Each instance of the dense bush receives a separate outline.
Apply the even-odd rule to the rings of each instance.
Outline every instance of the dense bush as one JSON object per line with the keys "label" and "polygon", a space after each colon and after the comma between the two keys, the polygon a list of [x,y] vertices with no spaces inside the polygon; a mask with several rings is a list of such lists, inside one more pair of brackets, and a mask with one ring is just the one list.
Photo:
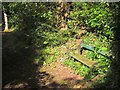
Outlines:
{"label": "dense bush", "polygon": [[[119,33],[120,33],[118,29],[119,27],[119,6],[120,8],[119,3],[113,3],[103,2],[95,3],[97,2],[86,3],[81,2],[77,3],[72,3],[73,7],[73,11],[71,12],[69,17],[71,17],[72,18],[70,22],[71,23],[75,22],[77,29],[84,27],[86,31],[87,29],[87,34],[82,38],[84,42],[85,43],[90,45],[97,48],[95,49],[97,50],[101,50],[105,52],[110,52],[109,55],[111,54],[112,55],[112,59],[107,58],[98,54],[94,52],[87,51],[87,50],[85,51],[86,55],[86,57],[92,60],[94,60],[98,62],[97,70],[99,74],[100,73],[103,74],[108,72],[108,74],[109,80],[107,81],[108,83],[110,79],[111,85],[111,86],[114,84],[116,88],[118,85],[118,80],[111,80],[110,77],[117,77],[118,75],[119,74],[114,75],[111,71],[118,73],[119,71],[120,70],[116,67],[115,69],[116,64],[116,62],[118,66],[119,61],[117,58],[118,56],[119,48],[116,49],[114,46],[118,46],[119,40]],[[114,44],[111,44],[112,43]],[[110,72],[112,73],[109,73]]]}
{"label": "dense bush", "polygon": [[[40,43],[45,42],[46,39],[48,43],[50,41],[48,40],[52,37],[51,33],[52,34],[56,34],[55,33],[57,29],[54,28],[56,28],[55,24],[56,22],[54,14],[55,8],[54,9],[55,4],[54,6],[55,3],[29,3],[26,2],[22,3],[3,3],[4,6],[8,15],[9,21],[9,28],[10,26],[13,30],[14,28],[16,32],[19,32],[19,35],[17,37],[21,40],[25,41],[26,43],[30,45],[31,44]],[[39,43],[38,41],[39,38]],[[55,36],[55,35],[53,36],[53,37]],[[56,36],[55,38],[57,38]]]}
{"label": "dense bush", "polygon": [[[68,36],[66,31],[60,31],[57,26],[56,15],[55,17],[56,11],[56,3],[42,3],[44,2],[36,3],[25,2],[17,3],[13,2],[15,3],[3,3],[3,5],[8,16],[8,20],[9,28],[14,30],[14,43],[17,43],[14,45],[14,49],[11,50],[13,50],[17,48],[21,50],[22,49],[32,47],[35,49],[38,55],[35,59],[35,63],[36,62],[39,64],[43,63],[44,60],[46,64],[50,62],[55,61],[56,57],[60,55],[53,56],[47,54],[49,53],[51,47],[60,45],[60,44],[64,43],[68,40]],[[20,48],[21,47],[23,48]],[[54,53],[54,50],[53,51]]]}
{"label": "dense bush", "polygon": [[[77,3],[72,3],[73,9],[70,13],[69,17],[71,18],[68,23],[68,28],[73,30],[71,31],[74,32],[79,31],[80,34],[82,27],[87,31],[87,34],[82,37],[82,38],[84,42],[85,43],[93,47],[95,47],[95,51],[100,50],[105,53],[107,54],[105,55],[109,57],[107,57],[103,56],[97,53],[86,50],[85,53],[87,58],[98,62],[98,66],[96,68],[99,74],[103,74],[107,72],[109,70],[111,62],[112,57],[116,57],[113,55],[111,50],[112,46],[111,44],[114,38],[115,24],[114,15],[115,17],[115,9],[113,9],[113,7],[117,8],[116,4],[114,3],[99,2],[99,3],[94,2],[88,3],[84,2],[81,2]],[[79,68],[78,71],[81,71],[82,71],[83,70]],[[84,74],[81,72],[81,75],[86,75]],[[73,26],[74,24],[74,28]],[[86,69],[85,67],[84,69]]]}

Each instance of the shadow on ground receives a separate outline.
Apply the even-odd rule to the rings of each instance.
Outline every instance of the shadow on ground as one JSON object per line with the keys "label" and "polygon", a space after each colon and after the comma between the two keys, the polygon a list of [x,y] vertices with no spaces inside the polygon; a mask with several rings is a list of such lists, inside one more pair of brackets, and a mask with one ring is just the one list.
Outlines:
{"label": "shadow on ground", "polygon": [[[23,42],[22,42],[15,37],[15,34],[17,34],[12,32],[6,33],[8,32],[4,33],[3,34],[3,48],[2,57],[3,75],[3,81],[2,87],[5,88],[37,88],[52,88],[61,87],[65,87],[68,85],[59,85],[59,84],[55,82],[49,83],[47,86],[46,83],[45,83],[47,79],[43,80],[45,77],[52,78],[54,77],[52,75],[51,77],[48,73],[44,72],[39,72],[39,68],[43,65],[43,61],[42,61],[39,67],[34,61],[34,60],[38,55],[35,50],[36,50],[36,47],[32,46],[33,45],[28,45]],[[42,52],[43,47],[39,48]],[[40,43],[42,43],[41,41]]]}
{"label": "shadow on ground", "polygon": [[7,88],[11,88],[24,86],[31,87],[38,87],[37,83],[39,82],[37,81],[36,77],[38,73],[37,71],[38,67],[34,62],[34,58],[35,58],[37,54],[35,52],[35,47],[27,46],[23,43],[18,41],[19,42],[14,42],[16,38],[12,32],[8,32],[10,33],[3,33],[3,54],[2,52],[3,60],[3,87]]}

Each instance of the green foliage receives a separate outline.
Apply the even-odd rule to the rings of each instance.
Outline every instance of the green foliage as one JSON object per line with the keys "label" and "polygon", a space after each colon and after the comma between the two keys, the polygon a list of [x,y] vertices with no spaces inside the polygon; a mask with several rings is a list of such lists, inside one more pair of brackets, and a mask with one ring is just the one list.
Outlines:
{"label": "green foliage", "polygon": [[[34,43],[35,41],[37,46],[39,46],[43,44],[38,42],[42,41],[41,40],[40,36],[41,37],[44,38],[43,43],[45,45],[52,46],[50,45],[54,46],[59,45],[63,43],[67,40],[67,38],[64,34],[66,33],[59,31],[51,31],[54,30],[50,28],[45,26],[39,26],[34,33],[35,37],[34,35]],[[44,29],[44,31],[41,30]],[[63,38],[58,38],[61,37]]]}
{"label": "green foliage", "polygon": [[76,75],[77,74],[80,74],[81,76],[85,76],[88,72],[90,69],[79,62],[75,62],[73,58],[66,58],[66,60],[64,62],[65,65],[69,66],[74,70],[75,70]]}
{"label": "green foliage", "polygon": [[[100,50],[104,52],[111,52],[110,47],[110,43],[112,42],[113,36],[114,35],[113,32],[115,22],[114,21],[112,8],[111,7],[112,3],[106,3],[102,2],[98,3],[90,2],[92,3],[86,3],[80,2],[78,3],[73,3],[74,7],[74,8],[73,12],[70,13],[70,17],[75,21],[73,22],[77,22],[77,25],[78,27],[85,26],[87,31],[88,31],[86,35],[82,38],[84,42],[85,43],[95,48],[96,51]],[[109,69],[110,65],[110,60],[107,58],[95,52],[87,51],[86,49],[85,53],[87,58],[98,62],[98,66],[96,67],[98,72],[98,73],[102,74],[106,72]],[[104,53],[107,55],[109,55],[109,53]],[[72,22],[71,20],[70,24]],[[93,33],[90,33],[91,32]]]}
{"label": "green foliage", "polygon": [[[4,6],[6,10],[6,12],[10,12],[8,14],[8,18],[10,18],[9,23],[9,24],[11,28],[14,27],[15,31],[19,31],[20,35],[16,36],[19,38],[23,41],[24,41],[28,44],[31,44],[39,47],[49,45],[49,46],[54,45],[58,45],[67,40],[66,35],[67,34],[69,34],[65,32],[61,32],[57,29],[56,24],[55,12],[56,8],[55,9],[56,3],[32,3],[25,2],[21,3],[3,3]],[[57,38],[59,37],[64,37],[62,38]]]}
{"label": "green foliage", "polygon": [[[16,40],[18,46],[20,45],[18,42],[18,41],[23,43],[29,47],[31,47],[29,46],[35,47],[36,52],[38,56],[34,59],[35,63],[39,64],[37,65],[48,64],[56,60],[59,55],[58,49],[57,47],[51,51],[51,47],[54,47],[66,42],[68,39],[66,31],[59,31],[56,26],[56,21],[57,23],[55,16],[56,4],[54,3],[31,3],[25,2],[17,3],[13,2],[15,3],[3,3],[4,8],[5,6],[5,11],[6,11],[8,16],[9,26],[10,28],[14,28]],[[22,44],[21,46],[23,46]]]}
{"label": "green foliage", "polygon": [[[23,2],[21,3],[3,3],[4,6],[6,10],[7,13],[8,11],[8,16],[10,20],[9,21],[10,27],[15,27],[20,26],[17,28],[22,29],[26,28],[28,27],[29,29],[33,28],[39,24],[41,22],[49,24],[54,25],[54,23],[55,23],[53,19],[54,19],[53,12],[51,11],[55,9],[51,7],[53,6],[51,5],[54,5],[54,3],[49,3],[49,5],[46,3],[35,3],[27,2]],[[49,9],[49,13],[48,11]],[[51,21],[52,19],[52,23]]]}
{"label": "green foliage", "polygon": [[59,56],[59,52],[57,51],[59,51],[59,47],[53,47],[55,48],[51,47],[47,47],[44,51],[44,55],[45,59],[44,65],[48,64],[52,62],[56,61]]}
{"label": "green foliage", "polygon": [[71,13],[71,17],[77,21],[80,26],[84,26],[83,25],[87,27],[88,30],[92,32],[96,32],[100,34],[106,35],[108,39],[109,38],[113,38],[113,31],[112,31],[114,27],[114,23],[115,23],[113,20],[113,13],[111,9],[110,8],[111,3],[102,3],[104,2],[98,3],[83,3],[79,2],[81,3],[74,3],[74,12]]}
{"label": "green foliage", "polygon": [[[111,52],[110,43],[111,43],[114,36],[113,31],[115,22],[114,21],[112,9],[109,7],[111,7],[111,3],[106,3],[102,2],[100,3],[96,3],[90,2],[92,3],[86,3],[81,2],[77,3],[73,3],[73,11],[70,12],[70,16],[68,17],[72,18],[68,23],[68,27],[69,29],[78,30],[81,26],[85,27],[88,32],[87,33],[83,38],[82,36],[83,42],[93,47],[95,47],[95,51],[99,51],[98,50],[105,52],[105,55],[109,56],[111,54],[106,52]],[[86,50],[84,52],[87,58],[98,62],[97,67],[96,65],[97,74],[102,74],[106,73],[110,66],[110,59],[99,54],[98,53]],[[80,74],[85,76],[85,72],[83,75],[83,71],[88,72],[85,66],[83,64],[83,67],[78,65],[78,68],[75,69],[76,71],[80,73]],[[70,63],[70,62],[74,64],[72,61],[68,61],[68,63]],[[90,77],[95,76],[91,74]],[[69,65],[72,67],[73,68],[72,64]],[[93,73],[95,73],[94,70]]]}
{"label": "green foliage", "polygon": [[[87,35],[83,38],[85,43],[86,43],[94,47],[96,47],[96,50],[102,50],[104,52],[110,52],[110,46],[109,48],[110,44],[110,41],[107,40],[105,36],[104,37],[102,36],[103,37],[99,36],[99,38],[93,34],[92,33],[88,35]],[[110,66],[110,61],[111,63],[110,59],[97,53],[89,51],[85,50],[87,51],[85,51],[86,55],[87,58],[95,61],[99,63],[98,64],[96,67],[97,70],[99,74],[101,74],[106,73]],[[110,54],[105,54],[108,55]]]}
{"label": "green foliage", "polygon": [[[84,65],[79,62],[75,62],[74,59],[68,58],[67,60],[66,58],[65,65],[71,66],[70,67],[75,70],[76,73],[82,75],[83,77],[84,75],[86,79],[90,79],[94,77],[96,76],[94,75],[101,74],[105,74],[108,70],[110,67],[111,62],[109,58],[106,57],[101,55],[102,54],[97,53],[98,50],[101,50],[106,53],[104,54],[109,56],[111,54],[106,52],[111,52],[110,47],[111,40],[108,39],[108,41],[106,37],[107,36],[99,35],[99,37],[97,36],[93,33],[86,33],[88,34],[84,35],[84,37],[82,37],[84,43],[89,45],[96,48],[94,48],[95,50],[95,52],[87,50],[83,50],[83,52],[87,59],[88,58],[90,60],[96,61],[98,63],[95,67],[94,69],[96,70],[89,71],[91,70],[91,69]],[[88,72],[90,72],[89,76],[88,73]]]}

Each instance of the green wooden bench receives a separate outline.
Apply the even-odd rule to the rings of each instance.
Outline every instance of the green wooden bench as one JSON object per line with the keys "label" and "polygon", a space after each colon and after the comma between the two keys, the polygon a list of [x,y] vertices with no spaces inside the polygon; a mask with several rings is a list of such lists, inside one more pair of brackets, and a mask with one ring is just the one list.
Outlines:
{"label": "green wooden bench", "polygon": [[88,58],[83,57],[82,52],[82,51],[88,49],[86,50],[92,51],[96,53],[98,53],[110,59],[111,59],[110,54],[109,56],[109,52],[104,52],[100,50],[96,51],[95,49],[96,48],[91,46],[87,44],[86,44],[81,41],[78,47],[78,51],[74,52],[76,51],[70,53],[70,56],[74,58],[78,61],[79,61],[85,65],[91,68],[92,67],[96,65],[98,63],[93,61],[86,59]]}

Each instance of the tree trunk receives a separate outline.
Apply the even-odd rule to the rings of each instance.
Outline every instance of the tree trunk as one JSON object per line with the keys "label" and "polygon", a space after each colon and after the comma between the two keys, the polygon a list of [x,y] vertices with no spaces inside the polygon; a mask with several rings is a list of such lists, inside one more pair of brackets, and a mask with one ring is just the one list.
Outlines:
{"label": "tree trunk", "polygon": [[3,11],[4,23],[5,27],[4,25],[4,31],[8,31],[8,18],[6,13],[5,10],[4,5],[3,7]]}
{"label": "tree trunk", "polygon": [[8,20],[7,15],[4,11],[3,14],[4,12],[4,18],[5,26],[4,31],[8,31]]}

